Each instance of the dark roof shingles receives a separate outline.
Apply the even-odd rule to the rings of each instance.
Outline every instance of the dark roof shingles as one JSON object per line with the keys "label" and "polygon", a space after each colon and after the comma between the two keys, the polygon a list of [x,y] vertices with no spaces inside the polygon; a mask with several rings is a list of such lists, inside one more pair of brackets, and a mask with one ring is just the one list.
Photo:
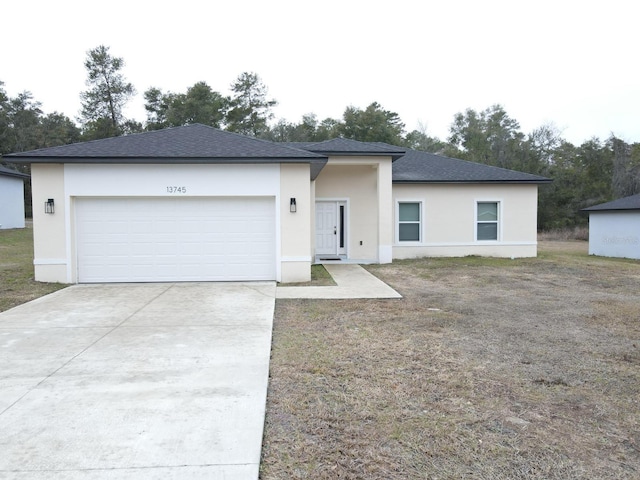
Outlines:
{"label": "dark roof shingles", "polygon": [[457,159],[415,150],[407,150],[406,154],[393,164],[393,183],[547,183],[552,181],[545,177]]}
{"label": "dark roof shingles", "polygon": [[340,137],[315,143],[311,142],[290,142],[287,144],[298,148],[302,148],[309,151],[318,153],[351,154],[372,154],[381,155],[404,154],[405,150],[404,148],[381,143],[369,142],[363,142]]}
{"label": "dark roof shingles", "polygon": [[25,158],[184,158],[190,158],[305,159],[313,160],[322,156],[303,150],[290,147],[280,144],[220,130],[200,124],[191,125],[67,145],[13,154],[5,157],[20,159]]}
{"label": "dark roof shingles", "polygon": [[30,177],[30,175],[5,167],[0,165],[0,176],[4,176],[20,178],[25,179]]}
{"label": "dark roof shingles", "polygon": [[339,138],[318,142],[299,142],[277,143],[237,134],[198,124],[123,136],[12,154],[5,157],[18,162],[33,162],[58,160],[77,161],[92,159],[97,162],[121,159],[153,161],[153,159],[164,159],[173,163],[197,159],[219,161],[231,160],[240,161],[256,160],[262,162],[303,161],[312,163],[312,178],[315,178],[326,162],[326,155],[387,155],[393,157],[393,182],[400,183],[545,183],[550,179],[539,176],[466,161],[414,150],[410,150],[380,142],[363,142],[343,138]]}
{"label": "dark roof shingles", "polygon": [[637,194],[618,199],[613,201],[600,204],[590,207],[583,209],[582,211],[590,212],[605,211],[628,210],[640,210],[640,193]]}

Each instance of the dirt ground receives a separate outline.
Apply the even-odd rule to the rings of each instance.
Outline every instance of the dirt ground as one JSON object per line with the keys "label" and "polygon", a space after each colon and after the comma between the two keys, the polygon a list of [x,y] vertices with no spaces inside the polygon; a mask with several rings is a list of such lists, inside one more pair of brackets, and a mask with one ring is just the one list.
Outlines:
{"label": "dirt ground", "polygon": [[588,257],[586,242],[541,242],[537,259],[424,259],[367,267],[403,295],[402,300],[277,300],[261,474],[262,479],[308,478],[313,479],[515,479],[640,479],[640,261]]}

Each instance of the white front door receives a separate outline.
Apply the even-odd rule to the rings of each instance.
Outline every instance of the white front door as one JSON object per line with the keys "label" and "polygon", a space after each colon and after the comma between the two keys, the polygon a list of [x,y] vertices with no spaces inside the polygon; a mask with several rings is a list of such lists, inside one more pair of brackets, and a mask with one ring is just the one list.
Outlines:
{"label": "white front door", "polygon": [[338,221],[338,217],[337,213],[338,209],[338,202],[322,202],[316,202],[316,254],[321,255],[338,255]]}
{"label": "white front door", "polygon": [[347,201],[317,201],[316,206],[316,255],[347,255]]}

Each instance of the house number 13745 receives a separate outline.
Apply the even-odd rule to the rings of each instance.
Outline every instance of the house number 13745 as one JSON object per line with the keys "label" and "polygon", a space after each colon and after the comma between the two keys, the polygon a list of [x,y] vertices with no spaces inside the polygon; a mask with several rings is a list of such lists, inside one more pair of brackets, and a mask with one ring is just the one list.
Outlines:
{"label": "house number 13745", "polygon": [[186,194],[187,190],[185,186],[168,186],[166,187],[167,193],[174,194]]}

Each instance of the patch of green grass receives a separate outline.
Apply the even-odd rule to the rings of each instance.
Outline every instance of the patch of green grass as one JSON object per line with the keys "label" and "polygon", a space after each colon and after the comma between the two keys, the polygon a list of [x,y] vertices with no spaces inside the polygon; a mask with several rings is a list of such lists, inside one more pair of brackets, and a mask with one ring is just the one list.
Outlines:
{"label": "patch of green grass", "polygon": [[31,226],[23,229],[16,229],[0,230],[0,311],[4,311],[65,287],[64,284],[35,282],[34,278],[33,255],[33,232]]}
{"label": "patch of green grass", "polygon": [[509,258],[487,257],[475,256],[466,256],[464,257],[428,257],[415,259],[399,260],[394,260],[393,263],[397,265],[402,265],[411,266],[418,269],[423,268],[427,269],[460,268],[494,267],[499,268],[523,266],[529,263],[536,259],[524,258],[517,258],[513,259]]}
{"label": "patch of green grass", "polygon": [[282,283],[281,286],[335,286],[336,284],[331,276],[324,267],[322,264],[311,265],[311,282]]}
{"label": "patch of green grass", "polygon": [[318,264],[316,265],[312,265],[311,270],[311,274],[312,282],[321,283],[324,285],[336,285],[333,279],[323,265]]}

